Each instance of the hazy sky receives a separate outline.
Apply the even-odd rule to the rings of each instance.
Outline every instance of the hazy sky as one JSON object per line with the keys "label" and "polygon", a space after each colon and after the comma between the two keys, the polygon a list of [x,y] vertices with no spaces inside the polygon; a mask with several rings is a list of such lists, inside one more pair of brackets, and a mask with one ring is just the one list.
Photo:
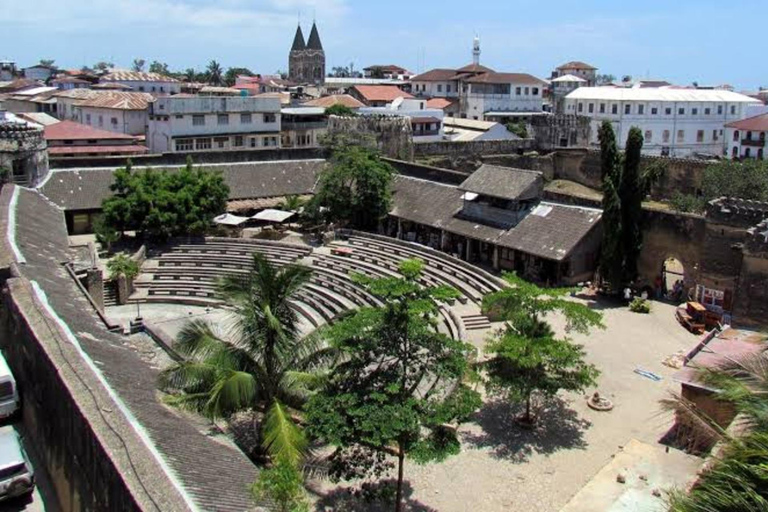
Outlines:
{"label": "hazy sky", "polygon": [[470,1],[356,0],[109,0],[0,0],[0,58],[13,59],[23,66],[33,65],[41,58],[54,59],[60,67],[78,67],[105,59],[127,68],[134,57],[167,62],[171,69],[202,68],[215,57],[224,67],[243,66],[264,74],[287,69],[287,54],[293,38],[299,11],[306,38],[315,14],[330,69],[338,65],[398,64],[415,72],[434,67],[459,67],[471,61],[471,41],[476,32],[481,38],[483,63],[500,71],[528,72],[546,78],[554,66],[569,60],[584,60],[608,74],[667,79],[676,83],[732,84],[738,89],[754,89],[768,83],[765,47],[765,1],[653,0],[630,2],[623,0],[474,0]]}

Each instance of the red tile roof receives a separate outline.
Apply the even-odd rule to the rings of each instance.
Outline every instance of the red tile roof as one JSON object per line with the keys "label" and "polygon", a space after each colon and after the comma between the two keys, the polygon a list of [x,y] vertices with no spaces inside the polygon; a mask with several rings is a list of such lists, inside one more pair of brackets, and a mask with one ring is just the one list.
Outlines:
{"label": "red tile roof", "polygon": [[413,77],[411,79],[412,82],[417,82],[444,81],[448,81],[452,79],[456,74],[456,70],[452,69],[434,69],[426,72]]}
{"label": "red tile roof", "polygon": [[44,135],[47,141],[81,140],[136,140],[133,136],[120,133],[116,133],[104,130],[93,128],[87,125],[71,121],[63,121],[44,127]]}
{"label": "red tile roof", "polygon": [[749,131],[768,132],[768,113],[763,114],[752,117],[729,123],[725,125],[726,127]]}
{"label": "red tile roof", "polygon": [[311,100],[303,103],[304,106],[322,107],[326,108],[338,104],[340,104],[352,109],[362,108],[364,104],[355,98],[347,94],[341,94],[339,95],[334,95],[326,96]]}
{"label": "red tile roof", "polygon": [[483,65],[477,64],[472,63],[456,70],[458,74],[459,73],[483,73],[494,72],[494,70]]}
{"label": "red tile roof", "polygon": [[432,98],[426,101],[426,108],[444,109],[447,108],[455,103],[455,100],[452,100],[444,98]]}
{"label": "red tile roof", "polygon": [[571,61],[561,65],[557,67],[558,70],[565,69],[579,69],[592,70],[596,70],[597,68],[583,62],[579,61]]}
{"label": "red tile roof", "polygon": [[410,120],[412,124],[439,123],[437,124],[441,123],[441,120],[437,118],[433,117],[412,117]]}
{"label": "red tile roof", "polygon": [[399,97],[408,98],[414,98],[411,94],[403,91],[396,86],[368,85],[358,85],[353,88],[367,101],[392,101]]}
{"label": "red tile roof", "polygon": [[143,154],[149,151],[147,147],[139,145],[88,145],[66,146],[56,146],[47,148],[50,155],[55,155],[59,156],[66,155],[95,154]]}
{"label": "red tile roof", "polygon": [[483,73],[466,79],[466,82],[471,83],[505,83],[541,85],[546,83],[542,80],[537,78],[529,74],[523,73],[502,73],[490,72],[488,73]]}

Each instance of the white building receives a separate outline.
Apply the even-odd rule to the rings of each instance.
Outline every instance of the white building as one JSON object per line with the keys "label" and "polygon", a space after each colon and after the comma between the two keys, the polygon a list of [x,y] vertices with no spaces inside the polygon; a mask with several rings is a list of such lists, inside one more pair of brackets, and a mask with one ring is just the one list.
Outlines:
{"label": "white building", "polygon": [[107,84],[119,84],[130,87],[134,91],[152,93],[156,95],[173,94],[177,94],[181,92],[181,82],[173,78],[156,73],[140,72],[125,70],[114,70],[100,78],[100,83]]}
{"label": "white building", "polygon": [[552,79],[568,75],[572,75],[585,80],[587,82],[587,86],[596,86],[596,78],[597,68],[581,61],[571,61],[557,67],[552,74]]}
{"label": "white building", "polygon": [[414,142],[431,142],[443,140],[444,133],[443,126],[444,113],[442,109],[431,109],[426,107],[427,99],[399,97],[385,107],[363,107],[358,110],[359,115],[381,115],[406,117],[410,119]]}
{"label": "white building", "polygon": [[554,111],[558,113],[564,113],[564,98],[576,89],[580,87],[588,85],[588,81],[585,79],[574,75],[566,74],[553,79],[550,82],[550,86],[552,94],[552,101],[554,105]]}
{"label": "white building", "polygon": [[321,138],[327,131],[327,116],[325,113],[325,107],[315,106],[301,106],[297,107],[292,107],[282,108],[281,113],[281,147],[285,148],[316,147],[320,145]]}
{"label": "white building", "polygon": [[640,128],[644,136],[643,152],[647,154],[684,157],[696,154],[716,156],[723,155],[726,149],[724,130],[727,123],[743,118],[747,107],[758,102],[753,98],[726,90],[702,90],[670,87],[654,88],[624,88],[610,87],[580,87],[565,97],[565,113],[590,117],[592,121],[590,140],[592,144],[598,145],[598,127],[606,120],[612,123],[619,147],[623,148],[631,126]]}
{"label": "white building", "polygon": [[752,158],[760,160],[764,159],[766,155],[766,139],[768,136],[768,113],[766,113],[726,124],[726,138],[728,146],[727,155],[733,159],[739,159]]}
{"label": "white building", "polygon": [[57,117],[62,120],[72,120],[96,128],[129,135],[145,135],[148,121],[148,105],[154,99],[152,95],[147,93],[116,91],[100,91],[88,89],[74,89],[56,93],[57,111]]}
{"label": "white building", "polygon": [[275,148],[280,146],[281,107],[279,98],[263,97],[181,97],[168,96],[158,98],[150,105],[147,143],[153,153]]}

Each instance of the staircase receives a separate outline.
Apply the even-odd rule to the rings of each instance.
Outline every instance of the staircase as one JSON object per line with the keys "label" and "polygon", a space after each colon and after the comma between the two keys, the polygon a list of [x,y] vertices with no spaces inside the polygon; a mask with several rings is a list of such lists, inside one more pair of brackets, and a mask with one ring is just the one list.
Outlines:
{"label": "staircase", "polygon": [[117,282],[111,280],[109,281],[104,281],[103,285],[104,293],[104,307],[117,306]]}
{"label": "staircase", "polygon": [[466,330],[479,330],[491,328],[491,324],[487,316],[483,315],[467,315],[461,317]]}

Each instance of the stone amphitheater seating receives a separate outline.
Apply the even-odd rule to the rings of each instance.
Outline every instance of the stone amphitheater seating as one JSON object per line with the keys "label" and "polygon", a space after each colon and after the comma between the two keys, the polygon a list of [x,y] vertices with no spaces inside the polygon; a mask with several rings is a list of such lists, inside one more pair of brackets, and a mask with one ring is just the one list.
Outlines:
{"label": "stone amphitheater seating", "polygon": [[[475,274],[448,259],[438,258],[417,248],[404,247],[356,235],[350,239],[351,250],[345,256],[316,254],[310,259],[313,273],[310,281],[300,292],[292,304],[296,312],[315,328],[331,322],[340,314],[354,308],[381,305],[380,301],[350,279],[350,272],[359,272],[372,277],[398,277],[398,265],[405,258],[420,257],[427,265],[421,282],[427,286],[446,285],[452,286],[474,301],[479,301],[484,293],[499,286],[482,276]],[[216,291],[218,280],[226,275],[245,275],[251,267],[253,254],[258,251],[274,264],[282,266],[312,255],[311,248],[292,245],[249,240],[207,239],[199,243],[187,243],[172,245],[156,259],[156,266],[148,266],[136,282],[137,288],[146,290],[146,301],[208,306],[221,305],[221,300]],[[454,337],[462,336],[460,322],[444,307],[440,309],[441,331]]]}

